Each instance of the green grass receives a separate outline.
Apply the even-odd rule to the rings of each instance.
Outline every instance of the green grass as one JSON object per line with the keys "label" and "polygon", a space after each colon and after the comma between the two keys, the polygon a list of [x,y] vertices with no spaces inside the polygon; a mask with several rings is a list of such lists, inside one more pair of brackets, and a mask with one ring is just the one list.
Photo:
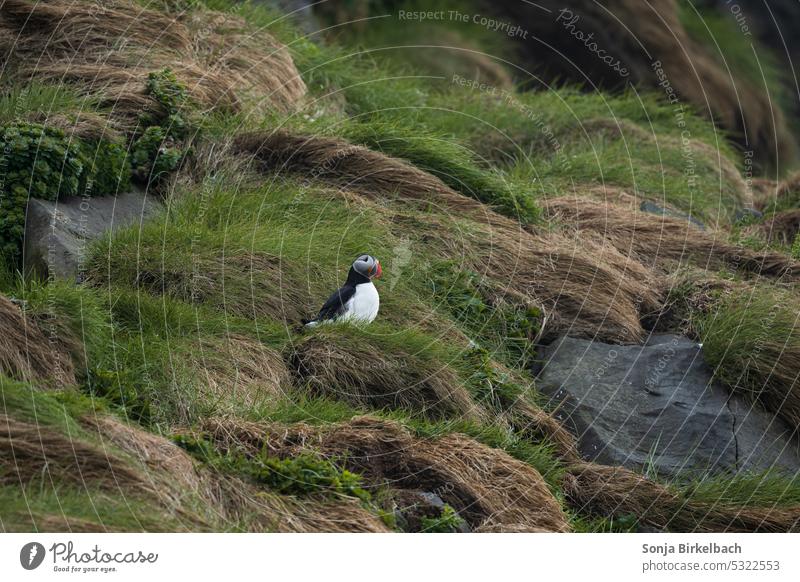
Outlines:
{"label": "green grass", "polygon": [[714,309],[698,322],[699,333],[702,340],[704,357],[714,367],[716,377],[725,384],[754,397],[767,394],[784,395],[796,389],[797,371],[795,365],[800,349],[800,322],[798,318],[798,302],[793,292],[761,287],[748,294],[738,293],[722,298]]}
{"label": "green grass", "polygon": [[96,111],[96,101],[90,98],[82,96],[67,86],[45,84],[33,81],[24,85],[16,84],[10,84],[8,80],[0,78],[0,85],[8,88],[0,96],[0,126],[23,119],[29,119],[31,115],[78,114],[85,111]]}
{"label": "green grass", "polygon": [[[0,378],[4,407],[16,417],[87,438],[76,419],[97,409],[133,420],[152,432],[168,434],[209,417],[228,415],[259,422],[328,424],[367,414],[399,422],[419,439],[462,433],[536,468],[561,503],[564,466],[548,440],[523,433],[502,422],[426,417],[415,410],[361,408],[336,399],[308,396],[301,389],[253,404],[209,395],[206,379],[192,359],[203,347],[236,334],[285,354],[293,345],[316,334],[334,344],[405,362],[418,371],[451,369],[475,401],[497,416],[521,400],[535,403],[537,396],[529,371],[531,339],[539,332],[540,312],[496,300],[491,281],[463,269],[457,257],[444,258],[427,230],[397,220],[397,213],[380,205],[360,205],[319,184],[242,171],[223,162],[195,184],[184,178],[167,197],[167,211],[142,226],[125,229],[94,243],[87,253],[88,284],[26,280],[6,268],[0,270],[2,291],[27,302],[27,311],[49,332],[67,340],[77,366],[78,386],[47,394],[22,383]],[[382,51],[361,50],[413,37],[425,28],[393,30],[388,19],[365,34],[344,35],[339,46],[302,37],[287,20],[259,3],[207,0],[205,6],[237,13],[287,44],[310,91],[311,105],[299,115],[258,117],[215,112],[197,121],[199,150],[246,129],[275,129],[338,136],[404,160],[441,178],[453,188],[529,225],[539,221],[537,199],[571,192],[586,185],[611,184],[655,201],[664,201],[705,219],[726,223],[739,203],[736,186],[721,179],[715,163],[717,153],[733,161],[732,149],[710,123],[688,113],[685,128],[677,125],[674,109],[654,94],[586,94],[568,86],[545,92],[484,93],[398,65]],[[785,337],[791,350],[800,351],[795,303],[785,292],[770,288],[757,293],[755,299],[728,297],[713,314],[692,314],[719,380],[752,392],[770,381],[768,352],[755,350],[768,320],[766,342]],[[117,496],[65,487],[52,491],[0,487],[1,529],[33,529],[38,516],[66,515],[119,530],[181,529],[180,520],[159,516],[158,509],[139,499],[130,507]],[[311,315],[342,280],[354,257],[366,251],[382,260],[387,276],[379,282],[382,316],[368,328],[336,325],[301,336],[296,327],[300,317]],[[278,461],[265,457],[258,467],[229,459],[225,468],[289,496],[322,484],[338,494],[352,494],[358,485],[336,468],[306,459]],[[797,484],[771,474],[715,478],[678,487],[687,498],[733,506],[800,503]],[[32,84],[30,90],[13,89],[0,98],[0,125],[37,110],[71,114],[93,104],[66,90]],[[569,515],[577,531],[630,531],[637,527],[635,516],[597,517]],[[698,186],[690,187],[683,172],[688,160],[679,140],[684,129],[705,149],[694,158]],[[428,524],[432,530],[455,528],[452,514]],[[395,36],[377,39],[381,26]]]}

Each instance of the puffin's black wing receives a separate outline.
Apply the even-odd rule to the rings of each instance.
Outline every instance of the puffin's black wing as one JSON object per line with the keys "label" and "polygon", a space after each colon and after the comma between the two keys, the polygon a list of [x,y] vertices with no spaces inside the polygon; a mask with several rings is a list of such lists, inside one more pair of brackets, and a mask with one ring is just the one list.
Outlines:
{"label": "puffin's black wing", "polygon": [[345,285],[332,294],[324,304],[320,310],[315,321],[321,321],[335,318],[343,314],[347,303],[355,296],[355,285]]}

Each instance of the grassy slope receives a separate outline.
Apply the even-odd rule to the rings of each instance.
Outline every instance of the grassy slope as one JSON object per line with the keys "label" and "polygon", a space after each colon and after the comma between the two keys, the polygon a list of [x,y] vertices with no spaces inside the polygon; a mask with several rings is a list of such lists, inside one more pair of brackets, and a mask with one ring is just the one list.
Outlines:
{"label": "grassy slope", "polygon": [[[210,392],[193,356],[217,342],[225,342],[232,333],[284,354],[302,338],[279,314],[282,302],[307,313],[338,283],[353,257],[367,249],[378,257],[393,257],[397,278],[381,285],[382,318],[362,334],[333,330],[344,345],[365,341],[385,358],[408,358],[408,366],[419,370],[446,369],[488,410],[497,404],[484,388],[486,370],[478,357],[466,357],[471,339],[488,349],[493,359],[510,367],[512,376],[494,383],[515,398],[536,399],[517,349],[505,342],[507,317],[490,313],[473,281],[440,289],[459,267],[417,245],[409,250],[408,237],[426,233],[397,231],[379,207],[357,206],[321,186],[288,178],[262,179],[226,167],[195,184],[179,181],[165,217],[94,244],[88,257],[93,286],[20,281],[11,274],[3,274],[3,293],[26,299],[31,315],[57,320],[79,340],[80,386],[48,395],[29,385],[3,383],[4,409],[24,417],[33,406],[69,424],[88,407],[104,406],[156,433],[167,434],[212,415],[231,414],[247,420],[320,423],[340,421],[365,412],[399,420],[423,437],[460,431],[537,467],[557,496],[564,468],[547,439],[535,439],[489,422],[426,419],[415,410],[371,410],[334,398],[287,389],[254,402]],[[736,187],[718,169],[714,154],[698,161],[698,189],[688,188],[683,172],[685,160],[672,108],[650,95],[585,95],[569,89],[498,97],[455,85],[449,79],[408,78],[352,48],[323,47],[303,38],[261,6],[247,5],[237,12],[257,27],[265,27],[288,45],[312,95],[311,115],[261,119],[220,115],[203,121],[201,140],[221,140],[238,131],[274,126],[344,137],[403,158],[439,176],[456,189],[527,221],[537,221],[536,199],[606,182],[715,222],[727,223],[739,201]],[[68,484],[43,487],[34,481],[25,489],[6,484],[0,490],[0,501],[6,508],[0,528],[30,529],[30,513],[64,514],[125,529],[170,528],[146,502],[130,502]],[[767,490],[756,478],[706,485],[686,485],[685,494],[707,502],[743,503],[758,494],[769,503],[795,502],[798,486],[778,479]],[[68,113],[92,106],[65,91],[45,87],[1,107],[2,119],[44,108]],[[636,524],[630,517],[593,519],[571,515],[576,530],[620,530]],[[693,138],[726,156],[731,153],[707,123],[687,117]],[[279,260],[280,270],[251,271],[246,267],[261,259],[268,266]],[[225,10],[235,5],[227,0],[208,0],[207,6]],[[95,500],[95,509],[87,515],[86,496]],[[91,439],[77,431],[73,438]]]}

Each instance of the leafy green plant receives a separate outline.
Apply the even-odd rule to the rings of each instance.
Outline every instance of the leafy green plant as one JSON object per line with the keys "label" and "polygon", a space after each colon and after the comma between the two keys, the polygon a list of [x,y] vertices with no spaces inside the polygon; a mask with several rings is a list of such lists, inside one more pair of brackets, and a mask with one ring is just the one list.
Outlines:
{"label": "leafy green plant", "polygon": [[176,169],[185,155],[166,130],[161,126],[152,126],[147,128],[140,138],[133,145],[131,155],[134,179],[144,182],[154,182]]}
{"label": "leafy green plant", "polygon": [[79,192],[94,196],[114,195],[129,188],[132,171],[128,152],[121,144],[104,141],[92,141],[88,142],[80,142],[85,168],[82,178]]}
{"label": "leafy green plant", "polygon": [[363,480],[361,476],[339,467],[331,461],[309,454],[302,454],[295,457],[283,459],[268,455],[265,451],[253,456],[238,454],[221,455],[207,439],[202,436],[180,434],[173,437],[175,443],[221,472],[232,473],[243,476],[255,482],[266,486],[282,494],[295,495],[305,495],[316,493],[335,494],[358,498],[365,503],[371,503],[371,494],[363,488]]}
{"label": "leafy green plant", "polygon": [[156,183],[177,168],[187,153],[186,148],[179,143],[186,138],[189,132],[189,123],[185,116],[185,112],[189,104],[189,98],[187,90],[170,69],[166,68],[149,74],[147,84],[148,93],[160,104],[161,115],[149,113],[142,115],[141,124],[145,128],[142,134],[133,142],[131,154],[134,178],[145,183]]}
{"label": "leafy green plant", "polygon": [[490,299],[490,291],[482,282],[481,276],[473,271],[461,269],[457,264],[451,261],[442,261],[431,269],[430,285],[435,298],[441,299],[445,307],[470,331],[476,334],[481,342],[492,348],[494,355],[505,355],[508,363],[514,367],[527,365],[534,352],[535,347],[533,342],[540,331],[544,314],[540,308],[530,305],[519,305]]}
{"label": "leafy green plant", "polygon": [[25,210],[29,197],[55,200],[61,195],[73,195],[77,193],[84,166],[80,148],[66,139],[62,131],[37,124],[16,122],[4,126],[0,135],[0,255],[9,263],[15,262],[19,254],[21,242],[24,234]]}
{"label": "leafy green plant", "polygon": [[340,469],[330,461],[306,454],[291,458],[280,459],[262,454],[252,459],[238,457],[234,462],[234,466],[254,479],[281,493],[299,495],[317,492],[333,493],[357,498],[365,502],[371,501],[371,495],[363,487],[363,482],[360,476],[344,469]]}
{"label": "leafy green plant", "polygon": [[440,515],[436,517],[421,517],[422,531],[428,533],[454,533],[459,531],[465,522],[450,505],[446,504],[443,507]]}
{"label": "leafy green plant", "polygon": [[118,144],[105,141],[86,142],[78,138],[69,137],[60,129],[23,121],[15,121],[0,128],[0,254],[12,264],[18,257],[24,231],[25,209],[29,198],[56,200],[64,196],[112,194],[127,186],[130,175],[130,168],[125,149]]}
{"label": "leafy green plant", "polygon": [[475,347],[467,354],[467,358],[474,367],[474,371],[469,381],[475,395],[480,401],[488,404],[498,411],[513,405],[523,394],[523,388],[511,380],[508,375],[498,371],[493,362],[490,354],[485,348]]}

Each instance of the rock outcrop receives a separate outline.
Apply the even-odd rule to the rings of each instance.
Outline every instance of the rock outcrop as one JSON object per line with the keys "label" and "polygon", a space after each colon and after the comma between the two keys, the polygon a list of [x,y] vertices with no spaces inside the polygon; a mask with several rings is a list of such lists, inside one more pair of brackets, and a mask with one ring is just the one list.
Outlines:
{"label": "rock outcrop", "polygon": [[537,387],[551,398],[551,404],[560,406],[556,416],[578,435],[580,455],[605,464],[652,470],[664,476],[774,469],[793,474],[800,470],[800,448],[796,435],[786,422],[737,395],[732,395],[713,380],[712,369],[703,361],[702,346],[681,336],[664,334],[651,336],[645,345],[622,346],[564,337],[542,350],[544,364]]}
{"label": "rock outcrop", "polygon": [[25,274],[34,273],[44,278],[51,277],[80,280],[88,243],[104,234],[142,221],[156,214],[163,207],[160,201],[142,191],[136,190],[115,196],[90,198],[71,197],[57,201],[30,199],[27,209],[23,261]]}

